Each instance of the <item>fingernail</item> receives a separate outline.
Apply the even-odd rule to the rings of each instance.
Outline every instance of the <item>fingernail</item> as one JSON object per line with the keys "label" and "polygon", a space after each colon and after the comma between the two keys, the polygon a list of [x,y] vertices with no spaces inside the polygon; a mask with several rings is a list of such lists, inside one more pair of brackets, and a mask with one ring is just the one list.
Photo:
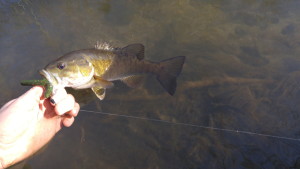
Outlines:
{"label": "fingernail", "polygon": [[50,102],[53,106],[56,105],[56,101],[55,103],[54,98],[53,100],[51,97]]}

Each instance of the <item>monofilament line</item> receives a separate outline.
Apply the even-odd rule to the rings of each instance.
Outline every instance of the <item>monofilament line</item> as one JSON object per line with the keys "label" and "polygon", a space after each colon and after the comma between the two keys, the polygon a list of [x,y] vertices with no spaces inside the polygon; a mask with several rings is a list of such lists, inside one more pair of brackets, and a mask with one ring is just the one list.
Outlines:
{"label": "monofilament line", "polygon": [[166,123],[173,125],[178,125],[192,127],[204,129],[206,129],[218,131],[222,131],[234,133],[238,133],[242,134],[253,135],[271,138],[279,139],[296,141],[300,141],[300,138],[295,138],[282,136],[266,134],[262,133],[247,131],[242,130],[238,130],[222,128],[215,127],[209,126],[205,126],[193,124],[177,122],[173,122],[165,120],[150,118],[142,117],[127,115],[110,113],[100,112],[88,110],[81,110],[83,109],[79,110],[85,112],[90,112],[98,114],[106,115],[111,116],[116,116],[120,117],[136,119],[143,120]]}

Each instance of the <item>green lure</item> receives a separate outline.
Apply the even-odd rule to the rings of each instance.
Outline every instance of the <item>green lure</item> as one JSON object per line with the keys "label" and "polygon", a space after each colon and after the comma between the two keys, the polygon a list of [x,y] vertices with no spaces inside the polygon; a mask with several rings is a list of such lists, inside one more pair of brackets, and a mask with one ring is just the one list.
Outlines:
{"label": "green lure", "polygon": [[45,98],[49,98],[51,96],[53,88],[52,84],[46,79],[41,79],[43,80],[25,80],[21,81],[21,85],[26,86],[34,86],[38,85],[39,86],[43,86],[46,90],[44,96]]}

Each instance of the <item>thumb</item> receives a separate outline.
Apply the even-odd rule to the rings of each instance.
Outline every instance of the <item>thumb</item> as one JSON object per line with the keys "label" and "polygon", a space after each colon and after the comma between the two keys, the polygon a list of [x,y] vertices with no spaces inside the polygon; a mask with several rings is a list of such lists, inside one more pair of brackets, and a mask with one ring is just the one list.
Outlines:
{"label": "thumb", "polygon": [[40,99],[43,97],[44,89],[40,86],[35,86],[33,87],[25,93],[18,98],[21,98],[17,100],[26,100],[27,102],[29,101],[33,101],[35,103],[39,103]]}

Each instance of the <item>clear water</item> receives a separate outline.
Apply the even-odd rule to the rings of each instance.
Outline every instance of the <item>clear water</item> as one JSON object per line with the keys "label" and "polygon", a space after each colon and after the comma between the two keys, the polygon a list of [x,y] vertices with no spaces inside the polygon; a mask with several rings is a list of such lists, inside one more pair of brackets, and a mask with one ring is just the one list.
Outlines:
{"label": "clear water", "polygon": [[[29,89],[18,84],[21,80],[41,78],[37,72],[52,60],[70,51],[90,47],[97,41],[103,41],[122,47],[132,43],[143,43],[146,47],[146,58],[155,61],[179,55],[188,56],[183,71],[178,80],[177,93],[172,97],[166,94],[154,77],[148,77],[141,89],[130,89],[120,83],[108,91],[105,101],[99,101],[87,91],[76,93],[76,99],[82,103],[82,109],[132,116],[152,118],[180,123],[185,123],[229,129],[248,131],[294,138],[300,138],[300,87],[300,47],[300,22],[299,0],[267,0],[263,1],[243,0],[171,0],[136,0],[124,1],[102,0],[64,0],[19,0],[0,0],[0,69],[1,105]],[[21,164],[29,168],[49,169],[56,168],[107,168],[111,169],[122,168],[187,168],[300,168],[300,142],[239,133],[222,131],[129,118],[86,112],[81,112],[72,127],[63,130],[40,152]]]}

